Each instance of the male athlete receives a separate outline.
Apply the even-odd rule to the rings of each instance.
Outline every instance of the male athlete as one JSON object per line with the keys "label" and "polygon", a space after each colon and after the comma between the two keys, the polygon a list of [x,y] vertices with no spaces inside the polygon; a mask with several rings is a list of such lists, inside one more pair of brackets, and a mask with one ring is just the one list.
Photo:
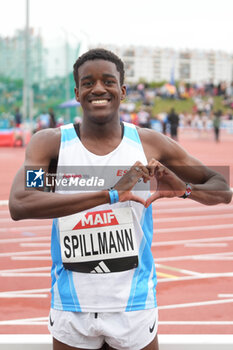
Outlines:
{"label": "male athlete", "polygon": [[[52,230],[51,251],[53,263],[52,270],[52,291],[49,329],[53,337],[53,350],[101,349],[104,345],[111,350],[158,350],[157,330],[158,320],[156,297],[156,273],[151,248],[153,235],[152,202],[162,197],[179,197],[191,199],[207,205],[230,202],[232,194],[224,178],[208,168],[190,155],[173,140],[152,130],[137,128],[131,124],[125,123],[121,124],[119,118],[119,105],[126,95],[123,63],[116,55],[103,49],[93,49],[82,55],[74,64],[75,94],[83,109],[83,119],[80,125],[69,124],[56,129],[49,129],[38,132],[32,138],[27,148],[24,165],[18,172],[13,183],[9,203],[11,215],[14,220],[33,218],[54,218]],[[57,180],[62,180],[59,170],[70,166],[78,170],[79,188],[70,192],[56,185],[55,192],[51,192],[25,189],[25,167],[37,170],[37,181],[43,171],[47,172],[54,159],[57,163]],[[93,191],[82,187],[90,178],[92,170],[108,181],[108,187],[101,188],[95,187]],[[149,184],[156,179],[158,184],[151,195]],[[109,169],[113,172],[111,176],[105,176]]]}

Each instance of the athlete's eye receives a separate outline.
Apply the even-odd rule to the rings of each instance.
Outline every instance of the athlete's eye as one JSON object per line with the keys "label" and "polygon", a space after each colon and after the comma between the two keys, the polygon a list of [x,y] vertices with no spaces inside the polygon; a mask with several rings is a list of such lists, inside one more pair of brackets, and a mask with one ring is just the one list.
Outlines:
{"label": "athlete's eye", "polygon": [[115,81],[111,80],[106,80],[105,83],[105,85],[111,85],[115,83]]}
{"label": "athlete's eye", "polygon": [[82,85],[86,87],[89,87],[93,85],[93,82],[89,81],[85,81],[87,82],[83,82]]}

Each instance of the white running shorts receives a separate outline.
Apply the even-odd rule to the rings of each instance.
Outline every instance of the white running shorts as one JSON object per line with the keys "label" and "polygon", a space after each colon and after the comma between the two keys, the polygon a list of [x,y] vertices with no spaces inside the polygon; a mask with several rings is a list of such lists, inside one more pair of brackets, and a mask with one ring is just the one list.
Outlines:
{"label": "white running shorts", "polygon": [[110,346],[119,350],[139,350],[148,345],[153,340],[156,335],[158,326],[158,308],[126,312],[111,312],[89,313],[62,311],[53,309],[50,310],[49,323],[48,327],[52,336],[59,341],[73,347],[88,349],[100,349],[105,342]]}

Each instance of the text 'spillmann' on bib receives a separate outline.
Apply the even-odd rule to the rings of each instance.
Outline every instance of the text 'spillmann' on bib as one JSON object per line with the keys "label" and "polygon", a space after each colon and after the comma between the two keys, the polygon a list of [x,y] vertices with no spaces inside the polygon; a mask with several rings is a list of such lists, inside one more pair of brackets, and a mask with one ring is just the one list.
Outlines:
{"label": "text 'spillmann' on bib", "polygon": [[138,265],[138,250],[136,242],[135,233],[131,208],[130,207],[98,211],[89,211],[84,214],[80,213],[65,217],[59,219],[60,237],[62,261],[65,268],[74,271],[86,273],[103,273],[118,272],[136,268]]}

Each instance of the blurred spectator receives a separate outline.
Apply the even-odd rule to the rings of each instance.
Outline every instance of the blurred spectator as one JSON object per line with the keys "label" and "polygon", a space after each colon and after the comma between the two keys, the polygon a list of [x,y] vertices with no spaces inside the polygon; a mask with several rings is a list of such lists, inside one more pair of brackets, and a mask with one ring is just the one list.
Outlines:
{"label": "blurred spectator", "polygon": [[170,125],[170,134],[172,139],[177,140],[177,136],[179,121],[179,117],[177,113],[176,113],[174,108],[173,107],[168,115],[168,122]]}
{"label": "blurred spectator", "polygon": [[59,127],[63,125],[64,125],[64,121],[63,117],[59,117],[57,123],[57,127]]}
{"label": "blurred spectator", "polygon": [[197,112],[195,113],[193,113],[192,120],[192,124],[191,124],[194,130],[197,131],[198,136],[202,135],[201,134],[202,128],[203,128],[202,121],[200,114]]}
{"label": "blurred spectator", "polygon": [[49,118],[50,116],[49,122],[49,126],[50,128],[54,128],[56,127],[56,123],[55,114],[52,108],[49,108]]}
{"label": "blurred spectator", "polygon": [[138,117],[138,113],[137,115],[136,111],[133,111],[131,114],[131,122],[135,125],[139,125]]}
{"label": "blurred spectator", "polygon": [[140,94],[143,101],[144,101],[145,97],[145,87],[143,83],[139,83],[141,84],[138,84],[137,89]]}
{"label": "blurred spectator", "polygon": [[233,120],[233,114],[231,110],[229,110],[228,113],[228,120]]}
{"label": "blurred spectator", "polygon": [[182,121],[183,119],[183,126],[187,128],[187,127],[190,128],[192,123],[192,114],[189,113],[185,111],[179,115],[179,121]]}
{"label": "blurred spectator", "polygon": [[131,123],[131,115],[128,111],[123,109],[123,110],[120,111],[120,120],[126,122]]}
{"label": "blurred spectator", "polygon": [[140,127],[146,128],[150,128],[150,115],[148,111],[147,111],[142,107],[140,107],[140,109],[138,113],[138,122]]}
{"label": "blurred spectator", "polygon": [[160,113],[160,115],[159,113],[157,117],[158,119],[159,120],[160,120],[162,128],[162,132],[165,136],[167,133],[168,117],[167,113]]}
{"label": "blurred spectator", "polygon": [[46,113],[43,111],[41,115],[39,117],[39,124],[38,126],[40,130],[42,129],[49,128],[50,124],[50,115],[47,113]]}
{"label": "blurred spectator", "polygon": [[81,123],[82,122],[82,118],[80,116],[76,116],[74,119],[74,123],[77,124]]}
{"label": "blurred spectator", "polygon": [[13,145],[14,147],[18,146],[22,147],[24,146],[23,131],[23,130],[18,127],[16,129],[15,127],[14,134],[14,141]]}
{"label": "blurred spectator", "polygon": [[15,127],[20,127],[20,126],[22,122],[22,116],[18,107],[15,109],[14,121]]}
{"label": "blurred spectator", "polygon": [[208,123],[209,119],[208,116],[205,112],[201,112],[200,115],[200,116],[202,127],[203,132],[207,132],[208,128]]}
{"label": "blurred spectator", "polygon": [[220,109],[219,111],[215,113],[213,121],[213,125],[215,136],[215,141],[218,142],[219,142],[219,134],[221,122],[222,111]]}

